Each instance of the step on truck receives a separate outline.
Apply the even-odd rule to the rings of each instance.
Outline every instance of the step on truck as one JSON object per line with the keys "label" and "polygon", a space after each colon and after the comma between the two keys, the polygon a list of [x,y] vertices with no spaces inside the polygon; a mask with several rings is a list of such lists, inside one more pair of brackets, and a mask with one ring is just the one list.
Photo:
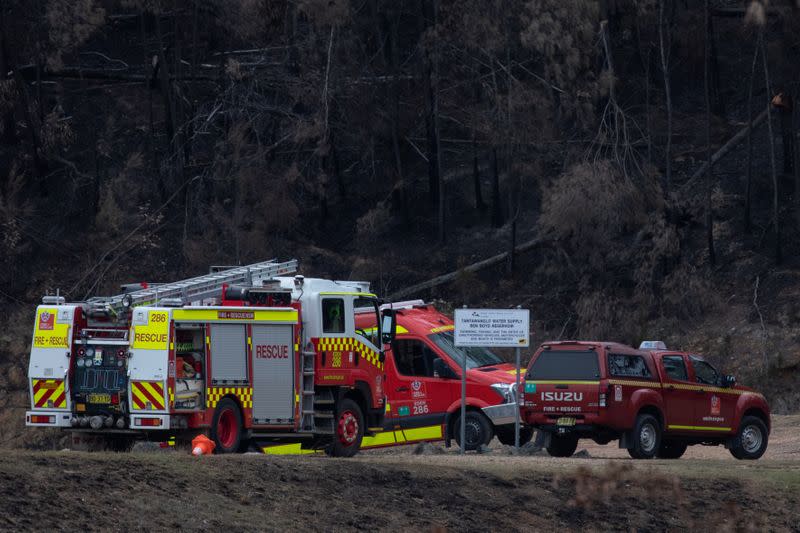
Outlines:
{"label": "step on truck", "polygon": [[[221,454],[246,450],[251,442],[293,442],[309,449],[323,449],[335,456],[352,456],[358,451],[363,437],[383,428],[385,410],[383,341],[390,341],[394,326],[390,311],[381,321],[378,301],[366,282],[340,281],[285,276],[296,271],[297,261],[268,261],[243,267],[219,268],[207,275],[178,282],[157,285],[133,284],[117,296],[92,298],[84,302],[67,303],[62,296],[46,296],[36,312],[28,376],[32,409],[26,412],[27,426],[61,428],[75,433],[98,436],[124,448],[133,438],[165,439],[170,436],[209,433]],[[355,308],[371,308],[378,328],[369,337],[355,331]]]}
{"label": "step on truck", "polygon": [[[455,347],[453,321],[430,305],[421,300],[383,304],[382,309],[391,310],[396,322],[396,335],[386,356],[385,373],[386,414],[384,432],[367,440],[367,446],[388,446],[413,442],[445,440],[448,446],[453,438],[460,447],[461,368],[465,357],[467,365],[467,409],[465,435],[466,449],[473,450],[487,444],[496,436],[503,445],[515,445],[514,425],[518,404],[515,390],[516,368],[485,348]],[[375,331],[377,316],[370,307],[356,311],[356,329],[365,335]],[[524,444],[531,440],[533,428],[521,426],[520,443]]]}
{"label": "step on truck", "polygon": [[661,341],[646,341],[638,350],[618,343],[565,341],[546,343],[540,346],[530,361],[525,377],[524,398],[521,416],[529,424],[545,432],[545,444],[550,456],[569,457],[575,452],[579,438],[589,438],[602,445],[615,440],[635,459],[653,458],[674,459],[681,457],[690,445],[724,445],[736,459],[759,459],[766,450],[770,429],[770,410],[765,398],[754,390],[737,385],[734,377],[722,374],[700,356],[690,352],[670,351]]}

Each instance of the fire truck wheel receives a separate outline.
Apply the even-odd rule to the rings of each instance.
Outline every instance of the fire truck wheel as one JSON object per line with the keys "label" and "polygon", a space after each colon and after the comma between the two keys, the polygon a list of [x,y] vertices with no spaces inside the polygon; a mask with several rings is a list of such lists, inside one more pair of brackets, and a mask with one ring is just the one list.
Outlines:
{"label": "fire truck wheel", "polygon": [[661,430],[660,425],[657,419],[651,415],[647,414],[641,414],[637,417],[633,432],[631,433],[632,441],[632,447],[628,449],[629,455],[635,459],[652,459],[658,452],[661,442]]}
{"label": "fire truck wheel", "polygon": [[759,458],[765,453],[768,443],[768,434],[767,427],[761,419],[751,416],[743,417],[737,434],[734,438],[730,450],[731,454],[737,459],[754,460]]}
{"label": "fire truck wheel", "polygon": [[659,448],[657,455],[658,459],[678,459],[683,456],[688,446],[686,442],[674,440],[663,440]]}
{"label": "fire truck wheel", "polygon": [[[465,449],[473,451],[479,449],[483,445],[488,445],[494,436],[494,432],[491,424],[487,417],[481,413],[476,411],[467,411],[465,419],[465,440],[466,442]],[[454,419],[452,429],[457,444],[460,448],[461,429],[460,416]]]}
{"label": "fire truck wheel", "polygon": [[339,402],[335,422],[335,432],[332,443],[328,447],[326,451],[329,455],[337,457],[352,457],[359,451],[364,433],[364,417],[361,409],[355,401],[346,398]]}
{"label": "fire truck wheel", "polygon": [[214,450],[218,453],[234,453],[239,452],[242,444],[242,415],[236,403],[229,398],[223,398],[218,404],[213,417],[211,428],[211,436],[216,446]]}
{"label": "fire truck wheel", "polygon": [[559,436],[553,433],[551,436],[550,444],[546,449],[549,455],[553,457],[571,457],[576,451],[578,444],[578,438],[574,435]]}
{"label": "fire truck wheel", "polygon": [[[514,446],[515,442],[514,428],[512,427],[501,426],[495,428],[496,435],[500,443],[507,446]],[[519,445],[522,446],[530,442],[533,436],[534,430],[532,427],[526,426],[522,426],[520,429]]]}

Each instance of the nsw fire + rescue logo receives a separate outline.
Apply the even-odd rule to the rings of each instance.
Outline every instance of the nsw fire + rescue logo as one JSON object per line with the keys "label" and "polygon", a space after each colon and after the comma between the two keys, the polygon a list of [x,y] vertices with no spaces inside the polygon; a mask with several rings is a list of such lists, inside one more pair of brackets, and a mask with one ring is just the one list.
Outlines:
{"label": "nsw fire + rescue logo", "polygon": [[39,318],[39,330],[54,330],[55,315],[48,311],[42,311]]}
{"label": "nsw fire + rescue logo", "polygon": [[717,395],[712,395],[711,400],[711,415],[720,415],[721,409],[720,403],[720,399]]}

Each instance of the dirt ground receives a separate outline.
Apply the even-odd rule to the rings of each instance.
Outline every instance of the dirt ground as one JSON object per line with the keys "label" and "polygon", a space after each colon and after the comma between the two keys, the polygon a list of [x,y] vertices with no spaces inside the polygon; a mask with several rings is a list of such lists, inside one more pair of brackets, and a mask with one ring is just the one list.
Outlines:
{"label": "dirt ground", "polygon": [[510,456],[507,449],[494,443],[492,453],[461,457],[436,445],[425,447],[427,454],[415,455],[413,446],[364,453],[352,459],[334,459],[323,456],[266,456],[258,454],[193,458],[184,450],[144,453],[100,453],[5,450],[0,455],[0,530],[165,530],[169,529],[246,531],[286,531],[395,530],[412,531],[550,530],[559,529],[661,531],[676,528],[733,531],[800,531],[800,416],[777,417],[768,453],[756,462],[735,461],[723,448],[692,448],[683,459],[675,461],[635,461],[613,446],[580,446],[587,451],[582,458],[556,459],[545,456]]}

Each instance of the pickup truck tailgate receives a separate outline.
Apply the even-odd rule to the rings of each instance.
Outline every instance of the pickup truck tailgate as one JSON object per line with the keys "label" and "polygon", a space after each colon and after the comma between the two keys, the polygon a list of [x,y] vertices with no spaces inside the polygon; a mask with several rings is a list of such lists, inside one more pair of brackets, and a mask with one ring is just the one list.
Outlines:
{"label": "pickup truck tailgate", "polygon": [[592,350],[547,350],[540,353],[527,372],[524,391],[525,397],[525,412],[550,415],[555,417],[559,415],[572,416],[584,414],[597,413],[599,409],[600,381],[598,354]]}

